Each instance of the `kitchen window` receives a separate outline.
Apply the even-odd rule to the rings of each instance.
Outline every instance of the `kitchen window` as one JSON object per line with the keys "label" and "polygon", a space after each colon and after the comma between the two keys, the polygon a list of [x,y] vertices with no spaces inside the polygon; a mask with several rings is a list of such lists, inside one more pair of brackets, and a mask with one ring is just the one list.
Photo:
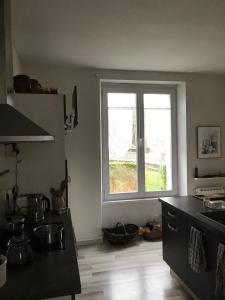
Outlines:
{"label": "kitchen window", "polygon": [[101,87],[102,89],[102,183],[103,201],[151,198],[162,196],[169,196],[177,194],[177,154],[176,131],[176,87],[167,85],[115,83],[103,82]]}

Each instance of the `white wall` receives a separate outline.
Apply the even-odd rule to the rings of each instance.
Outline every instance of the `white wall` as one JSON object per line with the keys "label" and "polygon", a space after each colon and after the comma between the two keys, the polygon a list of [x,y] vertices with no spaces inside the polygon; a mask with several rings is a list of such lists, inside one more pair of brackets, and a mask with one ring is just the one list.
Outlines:
{"label": "white wall", "polygon": [[[22,113],[55,137],[55,141],[50,143],[28,143],[18,144],[17,146],[20,152],[19,157],[21,161],[18,165],[18,178],[19,194],[34,193],[42,193],[51,198],[50,190],[51,186],[58,190],[60,187],[61,182],[65,177],[65,156],[64,133],[63,96],[53,95],[45,95],[17,94],[17,95],[12,96],[15,108]],[[15,165],[16,163],[15,154],[13,153],[11,145],[5,146],[0,146],[0,171],[10,168],[10,173],[0,178],[0,221],[2,221],[5,213],[5,191],[11,189],[15,185],[16,179]]]}
{"label": "white wall", "polygon": [[114,226],[117,222],[121,221],[124,223],[132,223],[140,225],[144,225],[147,221],[156,220],[160,220],[161,210],[161,206],[158,200],[155,199],[150,201],[146,200],[141,200],[137,201],[133,200],[125,202],[124,201],[120,202],[116,202],[104,203],[102,207],[102,223],[103,227],[110,227]]}
{"label": "white wall", "polygon": [[[67,157],[69,161],[69,172],[72,179],[72,183],[69,190],[69,201],[75,226],[78,241],[88,240],[100,238],[102,224],[101,209],[103,213],[103,222],[104,226],[111,225],[119,220],[141,224],[145,223],[147,220],[160,214],[160,206],[156,200],[149,200],[137,202],[131,201],[124,203],[109,203],[101,206],[101,174],[100,151],[100,106],[99,79],[147,80],[166,81],[181,81],[186,83],[187,101],[186,109],[187,113],[187,161],[187,179],[185,179],[185,174],[180,174],[187,184],[187,190],[189,194],[193,194],[193,189],[198,185],[212,185],[221,183],[225,184],[224,179],[212,181],[197,182],[192,179],[195,165],[199,167],[199,172],[212,172],[225,171],[225,140],[224,136],[225,124],[225,76],[192,74],[172,73],[142,72],[83,69],[79,69],[66,67],[31,65],[25,65],[23,71],[29,75],[39,79],[43,85],[50,86],[54,86],[60,88],[62,92],[67,94],[69,104],[74,83],[78,86],[79,125],[67,139]],[[218,125],[222,126],[223,159],[215,159],[201,160],[197,159],[196,134],[196,125]]]}
{"label": "white wall", "polygon": [[18,54],[15,48],[13,46],[13,74],[16,75],[20,74],[21,72],[21,68],[22,68],[20,59]]}
{"label": "white wall", "polygon": [[18,166],[18,183],[21,194],[30,193],[44,193],[46,196],[51,198],[50,187],[54,187],[57,191],[60,187],[61,182],[65,177],[65,157],[64,114],[64,105],[63,96],[55,95],[43,95],[21,94],[12,96],[13,102],[16,109],[55,137],[55,141],[48,143],[43,142],[18,144],[21,162]]}
{"label": "white wall", "polygon": [[[10,174],[5,175],[4,177],[0,177],[0,223],[1,223],[5,214],[5,209],[6,207],[4,199],[5,197],[5,190],[11,189],[14,184],[15,186],[15,158],[13,154],[12,155],[12,150],[10,146],[5,147],[1,145],[0,146],[0,171],[7,170],[5,169],[9,169],[11,170]],[[14,47],[13,48],[13,74],[15,75],[20,73],[21,71],[21,65],[19,57]]]}
{"label": "white wall", "polygon": [[15,158],[12,154],[12,152],[11,147],[7,146],[7,147],[0,145],[0,172],[6,170],[6,169],[10,169],[10,173],[9,173],[4,176],[0,177],[0,224],[2,223],[4,219],[6,206],[5,199],[5,191],[11,189],[15,184]]}
{"label": "white wall", "polygon": [[[202,76],[195,80],[189,81],[187,85],[187,122],[188,126],[187,135],[187,154],[188,166],[187,171],[188,189],[188,193],[192,194],[194,188],[198,185],[202,186],[213,185],[217,185],[221,184],[225,186],[225,179],[212,179],[196,181],[193,180],[194,171],[194,167],[197,166],[200,174],[224,172],[225,170],[225,87],[224,76],[205,76],[207,77]],[[217,125],[221,126],[222,150],[222,158],[208,159],[197,159],[197,148],[196,144],[197,128],[195,128],[200,125]]]}
{"label": "white wall", "polygon": [[69,174],[73,182],[69,186],[69,205],[71,209],[73,218],[73,222],[75,226],[76,236],[78,241],[82,240],[95,239],[100,238],[101,234],[101,198],[100,187],[101,183],[100,174],[100,131],[99,122],[100,118],[99,105],[99,91],[98,80],[93,71],[84,69],[54,68],[31,67],[23,70],[29,75],[40,80],[43,86],[54,86],[59,88],[62,92],[67,94],[68,106],[68,111],[70,110],[71,98],[74,84],[78,85],[79,125],[67,139],[66,147],[67,157],[69,161]]}
{"label": "white wall", "polygon": [[177,89],[177,144],[178,150],[177,148],[178,156],[178,175],[182,174],[182,176],[178,176],[178,194],[182,196],[187,194],[187,188],[188,190],[187,183],[187,108],[186,89],[186,85],[183,81],[182,83],[178,84]]}

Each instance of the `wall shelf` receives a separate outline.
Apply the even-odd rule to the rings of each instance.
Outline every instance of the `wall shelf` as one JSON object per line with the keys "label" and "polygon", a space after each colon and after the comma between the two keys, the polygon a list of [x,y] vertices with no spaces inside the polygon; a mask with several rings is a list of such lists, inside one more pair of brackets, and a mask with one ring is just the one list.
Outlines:
{"label": "wall shelf", "polygon": [[198,169],[196,166],[194,170],[194,175],[193,179],[196,180],[208,179],[212,179],[225,178],[225,172],[219,172],[216,174],[206,174],[202,176],[199,176]]}

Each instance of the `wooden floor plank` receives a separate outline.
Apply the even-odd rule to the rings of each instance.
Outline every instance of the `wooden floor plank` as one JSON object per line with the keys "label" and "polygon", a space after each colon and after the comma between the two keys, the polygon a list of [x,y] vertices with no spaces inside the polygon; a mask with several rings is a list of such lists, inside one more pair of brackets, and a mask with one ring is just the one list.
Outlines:
{"label": "wooden floor plank", "polygon": [[192,299],[175,279],[171,277],[169,268],[162,258],[162,246],[161,242],[155,242],[139,241],[124,247],[113,247],[107,244],[99,244],[87,246],[80,246],[78,250],[78,260],[80,271],[82,287],[82,294],[76,297],[77,300],[190,300]]}

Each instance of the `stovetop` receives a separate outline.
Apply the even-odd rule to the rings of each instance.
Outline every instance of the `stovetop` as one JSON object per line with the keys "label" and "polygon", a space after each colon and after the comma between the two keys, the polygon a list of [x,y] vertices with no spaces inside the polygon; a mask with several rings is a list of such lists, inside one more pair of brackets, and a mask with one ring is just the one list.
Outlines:
{"label": "stovetop", "polygon": [[[24,225],[25,225],[23,229],[21,231],[15,232],[10,232],[6,230],[2,227],[0,237],[1,243],[1,247],[4,252],[6,252],[7,248],[7,244],[10,239],[14,236],[28,238],[30,239],[31,246],[34,251],[49,251],[64,250],[66,249],[65,244],[65,231],[63,230],[62,240],[52,245],[47,247],[43,247],[38,241],[35,237],[33,233],[34,228],[35,228],[41,225],[50,224],[44,221],[43,221],[36,223],[31,222],[27,220],[26,220]],[[58,224],[62,225],[62,223],[58,222],[57,223]],[[56,224],[56,223],[55,221],[54,224]]]}

